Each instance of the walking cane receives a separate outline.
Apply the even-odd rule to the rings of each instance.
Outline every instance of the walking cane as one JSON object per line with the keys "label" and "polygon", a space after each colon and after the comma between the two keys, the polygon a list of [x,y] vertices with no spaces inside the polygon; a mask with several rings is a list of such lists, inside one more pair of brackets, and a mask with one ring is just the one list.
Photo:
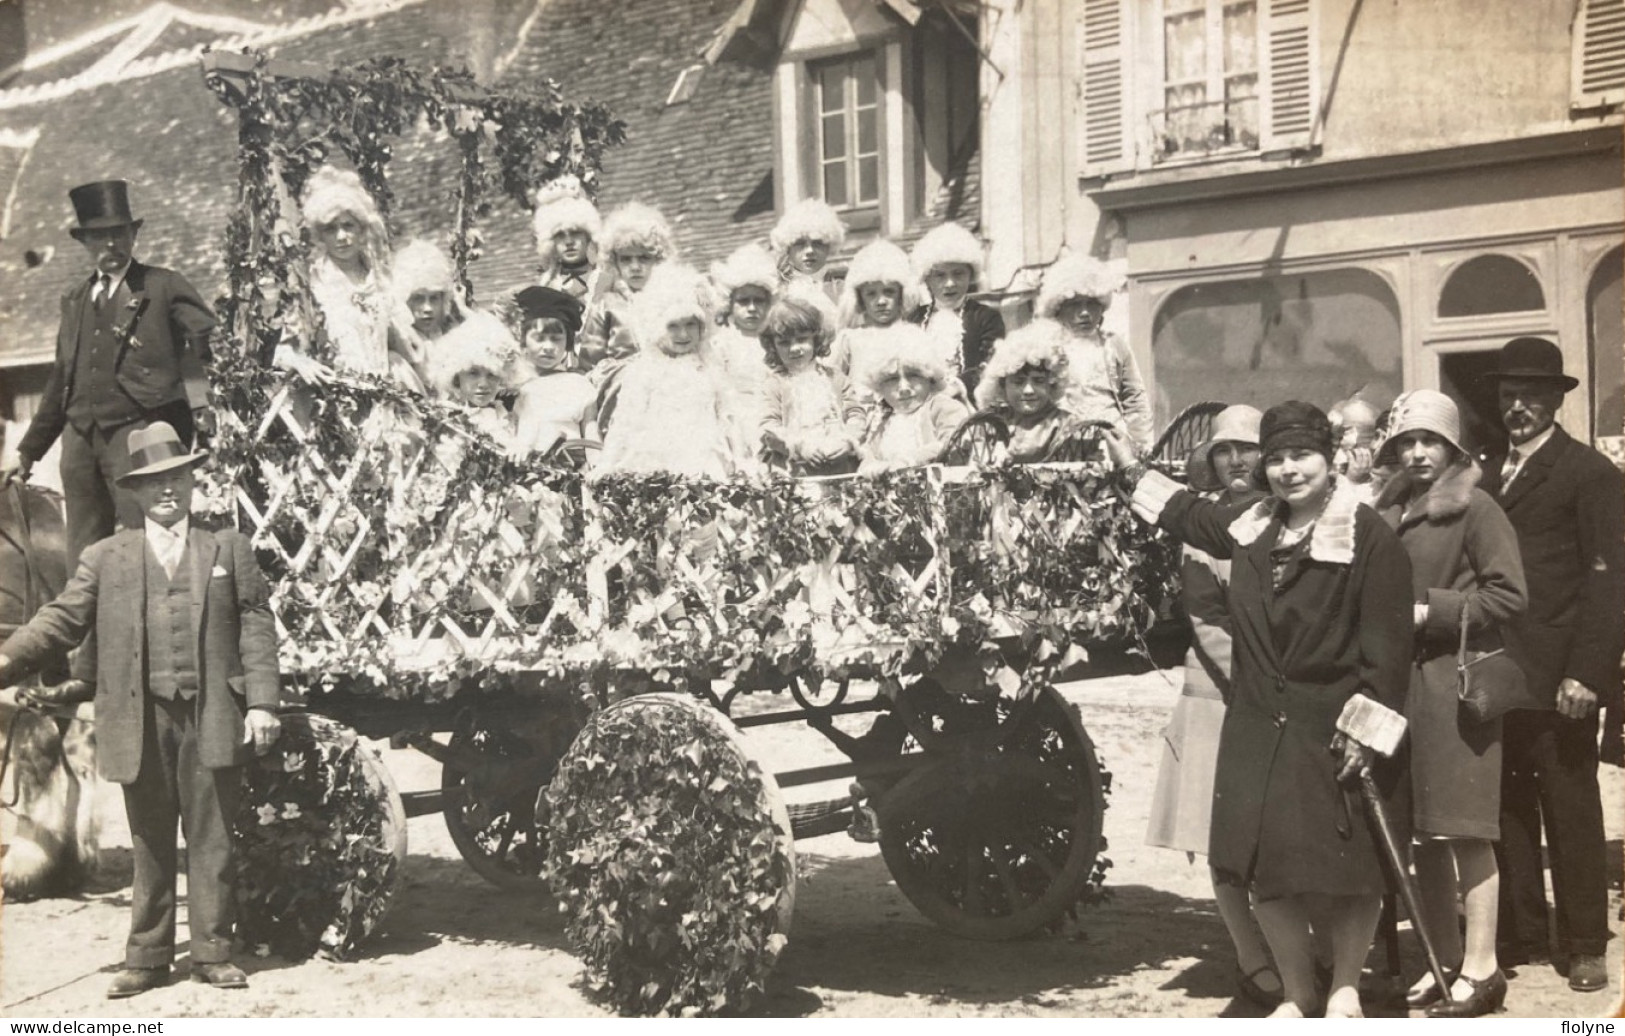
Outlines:
{"label": "walking cane", "polygon": [[1422,918],[1420,907],[1420,893],[1409,871],[1399,842],[1370,770],[1365,768],[1359,775],[1361,796],[1373,819],[1389,861],[1397,878],[1400,894],[1444,1000],[1449,1002],[1453,999],[1450,986]]}

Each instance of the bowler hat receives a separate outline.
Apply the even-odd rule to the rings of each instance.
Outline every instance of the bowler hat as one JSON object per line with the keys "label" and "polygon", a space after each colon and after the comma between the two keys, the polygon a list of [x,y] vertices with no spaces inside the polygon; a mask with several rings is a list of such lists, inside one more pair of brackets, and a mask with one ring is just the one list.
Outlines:
{"label": "bowler hat", "polygon": [[1503,346],[1499,355],[1497,367],[1481,376],[1487,381],[1508,378],[1551,381],[1561,385],[1564,392],[1574,389],[1579,383],[1577,379],[1564,373],[1561,349],[1555,344],[1539,337],[1526,336],[1513,339]]}
{"label": "bowler hat", "polygon": [[115,480],[121,486],[138,477],[154,475],[177,468],[196,465],[208,456],[207,451],[191,452],[184,446],[174,428],[166,422],[156,422],[131,432],[128,439],[128,447],[132,469]]}
{"label": "bowler hat", "polygon": [[78,240],[85,231],[116,228],[128,226],[139,228],[143,222],[132,217],[128,199],[128,182],[121,180],[110,180],[85,184],[71,189],[69,195],[75,209],[78,225],[69,229],[70,234]]}

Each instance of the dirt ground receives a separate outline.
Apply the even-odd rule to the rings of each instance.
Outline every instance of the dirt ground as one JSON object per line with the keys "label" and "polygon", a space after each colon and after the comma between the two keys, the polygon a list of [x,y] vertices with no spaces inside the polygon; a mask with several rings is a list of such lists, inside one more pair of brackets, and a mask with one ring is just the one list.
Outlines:
{"label": "dirt ground", "polygon": [[[1164,724],[1178,692],[1171,679],[1153,673],[1066,685],[1114,780],[1106,820],[1109,902],[1087,910],[1061,934],[998,945],[946,937],[917,914],[892,883],[876,848],[834,834],[798,844],[801,877],[790,941],[760,1012],[768,1016],[1249,1017],[1262,1013],[1234,997],[1232,950],[1212,904],[1204,861],[1142,845]],[[596,1016],[606,1013],[585,996],[558,917],[548,901],[494,890],[461,862],[438,816],[412,820],[408,863],[391,912],[360,960],[348,963],[246,958],[252,986],[247,991],[219,991],[184,981],[125,1002],[107,1002],[103,991],[122,954],[129,904],[130,854],[120,795],[114,786],[101,790],[106,865],[90,891],[75,898],[5,904],[0,921],[0,1012],[12,1017],[407,1016]],[[1523,968],[1512,979],[1508,1015],[1579,1018],[1614,1014],[1620,1005],[1622,940],[1615,938],[1607,954],[1614,982],[1607,993],[1575,994],[1549,966]],[[799,725],[754,730],[747,743],[770,770],[837,760],[821,737]],[[1609,918],[1617,917],[1625,786],[1620,769],[1603,767],[1605,815],[1614,860]],[[1368,1015],[1403,1015],[1380,945],[1373,953],[1363,990]],[[435,766],[415,753],[385,751],[386,762],[404,791],[437,785]],[[1401,926],[1402,971],[1408,981],[1424,966],[1407,926]],[[791,798],[822,798],[826,789],[803,788]]]}

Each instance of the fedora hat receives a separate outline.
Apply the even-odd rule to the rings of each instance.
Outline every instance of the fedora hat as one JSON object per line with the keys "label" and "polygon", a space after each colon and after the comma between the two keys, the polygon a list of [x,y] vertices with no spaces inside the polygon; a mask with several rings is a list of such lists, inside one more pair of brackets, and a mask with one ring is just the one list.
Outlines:
{"label": "fedora hat", "polygon": [[1222,488],[1223,480],[1213,468],[1211,458],[1212,449],[1225,442],[1237,442],[1257,447],[1259,443],[1262,413],[1254,407],[1240,404],[1227,407],[1216,415],[1208,439],[1194,448],[1188,459],[1186,469],[1188,481],[1195,490],[1204,491]]}
{"label": "fedora hat", "polygon": [[1526,336],[1513,339],[1505,344],[1500,351],[1496,368],[1481,376],[1487,381],[1509,378],[1552,381],[1561,385],[1564,392],[1574,389],[1579,383],[1577,379],[1564,373],[1562,353],[1556,344],[1538,337]]}
{"label": "fedora hat", "polygon": [[139,228],[143,221],[133,218],[128,199],[128,182],[121,180],[91,182],[71,189],[69,193],[79,223],[68,232],[76,239],[81,239],[86,231],[126,227]]}
{"label": "fedora hat", "polygon": [[127,441],[132,469],[115,480],[120,485],[126,485],[129,481],[139,477],[154,475],[177,468],[195,466],[208,456],[207,451],[191,452],[184,446],[174,428],[166,422],[156,422],[131,432]]}

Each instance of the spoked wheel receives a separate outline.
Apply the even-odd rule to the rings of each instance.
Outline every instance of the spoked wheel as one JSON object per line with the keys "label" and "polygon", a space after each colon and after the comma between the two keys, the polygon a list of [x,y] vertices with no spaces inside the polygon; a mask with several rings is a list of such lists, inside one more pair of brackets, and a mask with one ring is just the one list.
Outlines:
{"label": "spoked wheel", "polygon": [[949,465],[963,465],[970,464],[987,465],[995,463],[1010,440],[1009,428],[1000,416],[990,411],[982,411],[967,418],[953,434],[938,456],[938,462]]}
{"label": "spoked wheel", "polygon": [[465,861],[485,880],[504,889],[545,892],[546,817],[536,815],[540,790],[550,781],[577,728],[564,711],[543,713],[549,719],[524,730],[499,729],[499,724],[470,716],[459,722],[447,750],[449,761],[442,767],[443,814],[452,840]]}
{"label": "spoked wheel", "polygon": [[1010,726],[996,736],[972,738],[969,752],[945,755],[941,762],[910,774],[878,802],[883,858],[901,890],[923,915],[954,934],[975,939],[1002,940],[1021,937],[1056,921],[1084,895],[1096,875],[1105,799],[1102,773],[1093,746],[1074,709],[1049,686],[1027,707],[1000,699],[985,722]]}

